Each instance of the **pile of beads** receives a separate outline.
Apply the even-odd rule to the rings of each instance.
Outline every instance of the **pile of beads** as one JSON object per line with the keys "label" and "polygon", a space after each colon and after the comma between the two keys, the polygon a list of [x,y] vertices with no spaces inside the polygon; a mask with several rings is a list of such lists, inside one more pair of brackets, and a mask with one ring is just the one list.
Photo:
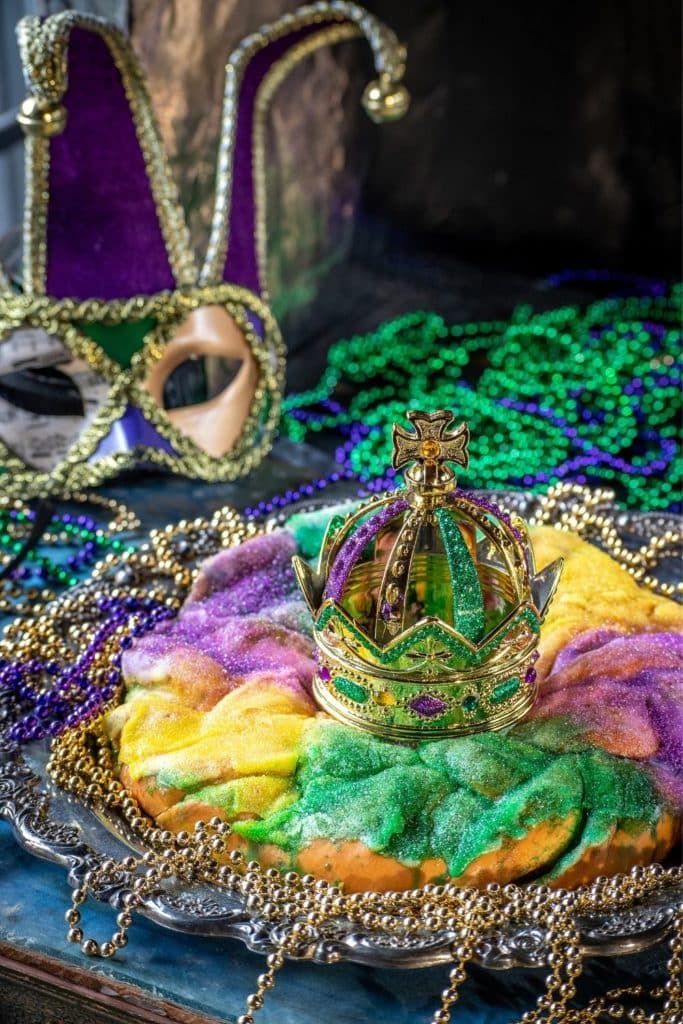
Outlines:
{"label": "pile of beads", "polygon": [[[131,646],[134,640],[162,621],[174,615],[174,610],[154,600],[133,597],[117,598],[102,596],[95,604],[103,618],[76,658],[68,664],[33,657],[27,661],[10,661],[0,664],[0,691],[11,695],[16,717],[6,734],[10,741],[23,743],[59,735],[66,728],[72,728],[99,710],[114,694],[121,679],[120,665],[123,651]],[[24,713],[18,711],[23,705]],[[45,685],[46,677],[51,682]]]}
{"label": "pile of beads", "polygon": [[[121,682],[121,662],[123,654],[137,639],[160,622],[174,616],[192,580],[192,566],[209,554],[255,535],[260,529],[227,506],[216,511],[210,520],[184,521],[152,532],[136,546],[124,544],[102,551],[89,576],[45,604],[33,607],[7,624],[0,639],[0,743],[21,744],[59,735],[66,730],[73,730],[115,697]],[[115,511],[114,526],[132,525],[132,514],[123,506],[107,505]]]}
{"label": "pile of beads", "polygon": [[[118,554],[131,548],[119,535],[138,527],[138,520],[125,506],[112,499],[95,494],[67,494],[60,502],[74,506],[74,511],[57,511],[45,502],[36,507],[8,497],[0,497],[0,614],[38,614],[45,602],[53,599],[57,588],[73,586],[108,552]],[[87,505],[102,509],[111,518],[103,524],[81,510]]]}
{"label": "pile of beads", "polygon": [[611,485],[627,505],[655,509],[676,508],[683,473],[678,435],[681,406],[681,288],[630,297],[602,299],[583,309],[570,305],[535,314],[529,306],[518,307],[511,320],[447,325],[439,314],[414,312],[385,323],[369,334],[339,341],[330,348],[326,368],[316,388],[286,398],[282,430],[294,441],[343,437],[336,450],[336,472],[252,509],[247,513],[264,514],[313,493],[339,478],[356,479],[366,493],[394,486],[393,473],[383,474],[390,459],[390,427],[406,407],[456,409],[479,440],[462,482],[472,486],[539,490],[560,481]]}

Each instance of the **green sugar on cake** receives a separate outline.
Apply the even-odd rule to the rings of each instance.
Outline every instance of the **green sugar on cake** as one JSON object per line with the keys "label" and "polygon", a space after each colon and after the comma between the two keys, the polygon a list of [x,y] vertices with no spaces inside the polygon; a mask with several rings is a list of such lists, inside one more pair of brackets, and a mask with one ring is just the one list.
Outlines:
{"label": "green sugar on cake", "polygon": [[510,738],[502,745],[498,734],[482,734],[477,736],[467,737],[455,742],[451,740],[436,741],[422,744],[419,749],[419,755],[425,764],[444,773],[451,782],[461,786],[466,786],[486,797],[496,798],[513,786],[525,781],[545,767],[549,760],[548,756],[530,744],[515,741]]}
{"label": "green sugar on cake", "polygon": [[336,842],[358,840],[373,850],[385,850],[399,837],[410,836],[426,804],[439,799],[446,791],[447,782],[436,773],[423,766],[399,764],[361,778],[338,778],[326,776],[311,778],[295,804],[262,822],[235,822],[234,830],[255,842],[272,842],[286,850],[296,852],[312,841],[323,836]]}
{"label": "green sugar on cake", "polygon": [[191,793],[180,802],[180,806],[194,802],[198,802],[215,808],[230,818],[246,815],[259,817],[277,812],[297,797],[288,779],[265,776],[248,776],[200,788]]}
{"label": "green sugar on cake", "polygon": [[273,843],[294,856],[320,837],[337,843],[359,841],[372,850],[413,866],[430,858],[444,861],[449,877],[462,877],[479,858],[499,854],[502,859],[515,857],[516,844],[524,843],[528,874],[538,873],[554,865],[552,876],[579,861],[589,846],[606,841],[629,822],[640,829],[655,825],[662,803],[645,769],[602,751],[551,751],[551,735],[561,748],[567,733],[558,729],[553,733],[544,722],[541,747],[530,742],[534,730],[524,726],[519,729],[524,738],[500,733],[424,743],[416,747],[399,746],[333,722],[320,721],[303,736],[303,748],[295,777],[296,796],[289,805],[259,820],[234,822],[234,831],[255,843]]}
{"label": "green sugar on cake", "polygon": [[361,779],[369,775],[374,775],[385,769],[399,765],[413,764],[417,762],[416,751],[410,747],[390,744],[370,734],[350,729],[346,726],[327,720],[317,723],[307,731],[306,742],[300,758],[297,776],[300,785],[305,787],[309,779],[325,776],[341,779]]}
{"label": "green sugar on cake", "polygon": [[294,536],[299,553],[306,559],[316,559],[319,553],[328,528],[331,536],[340,529],[344,522],[346,516],[354,512],[359,507],[360,501],[342,503],[312,511],[295,513],[286,520],[286,529]]}

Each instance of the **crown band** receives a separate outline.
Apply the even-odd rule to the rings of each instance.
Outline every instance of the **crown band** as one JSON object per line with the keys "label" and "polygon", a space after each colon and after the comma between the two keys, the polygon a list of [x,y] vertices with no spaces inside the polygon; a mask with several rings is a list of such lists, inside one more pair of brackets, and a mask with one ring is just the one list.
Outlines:
{"label": "crown band", "polygon": [[344,660],[336,659],[326,652],[319,655],[319,670],[314,680],[314,694],[320,706],[331,715],[349,725],[369,731],[383,737],[412,742],[502,729],[526,715],[535,701],[537,693],[536,673],[534,667],[536,648],[492,671],[425,682],[419,679],[399,681],[360,671]]}

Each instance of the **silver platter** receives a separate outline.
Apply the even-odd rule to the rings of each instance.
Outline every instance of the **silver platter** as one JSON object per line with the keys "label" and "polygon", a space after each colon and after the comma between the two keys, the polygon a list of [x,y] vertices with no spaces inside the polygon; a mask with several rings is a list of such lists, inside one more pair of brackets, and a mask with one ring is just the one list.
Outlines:
{"label": "silver platter", "polygon": [[[18,843],[31,854],[62,866],[67,873],[70,886],[77,887],[87,872],[99,867],[107,859],[119,860],[146,851],[115,811],[87,806],[55,787],[46,774],[47,746],[43,742],[19,749],[0,742],[0,817],[8,822]],[[251,950],[264,954],[274,951],[283,926],[262,920],[246,910],[242,898],[219,887],[204,883],[180,884],[170,878],[146,899],[141,912],[163,927],[190,934],[240,939]],[[406,935],[366,933],[342,917],[321,925],[314,939],[293,952],[294,957],[324,964],[345,960],[377,967],[423,968],[453,961],[451,947],[457,936],[449,931]],[[683,898],[683,883],[637,905],[579,921],[583,951],[590,956],[619,956],[644,950],[663,940],[670,933],[674,915]],[[492,931],[482,937],[475,951],[475,962],[492,969],[546,966],[549,950],[546,931],[531,925]],[[681,518],[667,514],[626,512],[606,504],[603,510],[612,516],[625,543],[637,547],[665,530],[681,530]],[[123,868],[104,885],[91,893],[119,911],[137,876]],[[177,542],[186,549],[188,565],[197,564],[215,551],[209,527],[198,543],[192,544],[197,527],[192,535]],[[524,492],[501,492],[493,494],[505,507],[526,516],[533,515],[536,498]],[[672,579],[678,570],[676,564],[659,568],[660,577]],[[10,715],[9,707],[0,705],[0,723]],[[88,581],[82,587],[95,589]]]}

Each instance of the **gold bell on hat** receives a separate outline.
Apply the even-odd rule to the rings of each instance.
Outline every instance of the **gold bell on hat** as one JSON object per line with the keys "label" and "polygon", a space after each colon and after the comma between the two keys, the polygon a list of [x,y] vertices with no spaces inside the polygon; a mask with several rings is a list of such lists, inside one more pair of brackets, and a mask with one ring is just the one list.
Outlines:
{"label": "gold bell on hat", "polygon": [[17,121],[27,135],[40,136],[50,138],[62,133],[66,123],[66,109],[61,103],[48,100],[32,95],[24,99],[21,104],[17,116]]}
{"label": "gold bell on hat", "polygon": [[362,98],[363,107],[372,120],[378,123],[395,121],[402,117],[408,109],[410,104],[410,96],[404,85],[396,83],[388,73],[383,73],[378,79],[371,82],[366,86]]}

